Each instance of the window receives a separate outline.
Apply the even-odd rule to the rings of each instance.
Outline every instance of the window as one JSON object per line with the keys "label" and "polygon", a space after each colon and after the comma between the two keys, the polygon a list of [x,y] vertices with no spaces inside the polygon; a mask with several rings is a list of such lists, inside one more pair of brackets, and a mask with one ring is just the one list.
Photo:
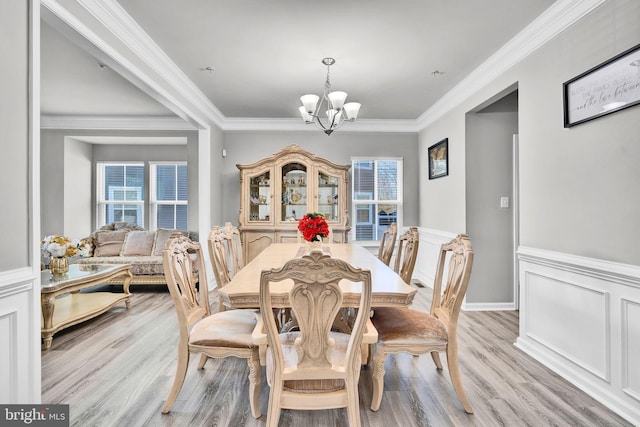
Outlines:
{"label": "window", "polygon": [[97,206],[98,226],[113,222],[126,222],[144,226],[144,163],[97,163]]}
{"label": "window", "polygon": [[187,163],[151,163],[150,174],[150,229],[165,228],[187,230],[187,224],[188,192]]}
{"label": "window", "polygon": [[359,241],[377,241],[381,239],[383,231],[393,222],[397,222],[399,227],[402,216],[402,159],[385,158],[387,159],[352,159],[352,193],[353,197],[352,204],[354,212],[354,224],[352,240]]}

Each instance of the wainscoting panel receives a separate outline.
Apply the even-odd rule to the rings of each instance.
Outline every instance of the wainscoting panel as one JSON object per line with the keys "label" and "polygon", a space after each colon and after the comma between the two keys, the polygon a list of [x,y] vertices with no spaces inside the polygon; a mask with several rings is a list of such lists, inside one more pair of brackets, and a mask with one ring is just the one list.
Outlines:
{"label": "wainscoting panel", "polygon": [[640,305],[640,301],[633,301],[622,298],[622,334],[623,364],[622,383],[623,391],[634,399],[640,404]]}
{"label": "wainscoting panel", "polygon": [[0,402],[7,402],[11,401],[11,397],[17,395],[17,387],[18,379],[14,368],[18,356],[16,352],[17,348],[16,344],[18,332],[17,311],[16,309],[6,308],[0,311],[0,335],[5,340],[4,344],[0,350],[0,376],[5,384],[0,390]]}
{"label": "wainscoting panel", "polygon": [[519,247],[518,256],[520,287],[520,319],[519,336],[515,345],[633,423],[640,425],[640,365],[637,361],[640,354],[640,266],[628,265],[525,247]]}
{"label": "wainscoting panel", "polygon": [[413,278],[428,287],[433,287],[433,283],[435,275],[439,253],[442,244],[451,241],[457,234],[426,228],[419,228],[419,244],[418,255],[413,274]]}
{"label": "wainscoting panel", "polygon": [[36,299],[39,303],[39,295],[34,297],[35,278],[30,268],[14,271],[0,272],[0,336],[3,340],[0,349],[0,402],[8,404],[17,403],[39,403],[40,397],[40,324],[34,325],[33,319],[39,318],[39,314],[33,313],[37,309],[33,303]]}
{"label": "wainscoting panel", "polygon": [[603,379],[609,382],[610,376],[609,369],[610,353],[609,349],[610,335],[609,297],[608,293],[595,290],[576,284],[528,271],[522,285],[522,291],[526,294],[524,299],[528,305],[521,315],[526,315],[527,336],[552,351]]}

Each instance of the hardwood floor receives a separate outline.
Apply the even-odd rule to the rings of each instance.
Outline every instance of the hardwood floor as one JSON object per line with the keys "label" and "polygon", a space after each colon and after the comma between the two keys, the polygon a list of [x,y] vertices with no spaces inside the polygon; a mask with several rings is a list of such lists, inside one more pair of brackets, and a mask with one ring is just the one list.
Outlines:
{"label": "hardwood floor", "polygon": [[[179,396],[170,413],[163,416],[160,411],[172,385],[176,363],[177,321],[170,296],[164,287],[132,286],[132,308],[115,307],[100,317],[55,334],[51,349],[42,353],[42,403],[69,403],[72,426],[265,426],[269,388],[263,375],[260,403],[263,416],[256,420],[251,416],[248,401],[248,368],[245,361],[235,359],[209,360],[203,370],[197,370],[198,356],[192,356],[186,379]],[[380,410],[374,413],[369,409],[372,387],[369,368],[362,369],[359,387],[362,425],[380,427],[404,426],[626,426],[630,424],[513,346],[518,332],[518,312],[462,312],[459,324],[460,362],[465,388],[475,412],[472,416],[465,413],[452,388],[447,369],[439,373],[429,356],[414,358],[405,354],[387,357],[384,393]],[[317,411],[282,411],[280,426],[347,426],[346,410],[340,409]],[[431,297],[429,288],[418,288],[413,308],[428,311]],[[210,301],[218,301],[215,292]]]}

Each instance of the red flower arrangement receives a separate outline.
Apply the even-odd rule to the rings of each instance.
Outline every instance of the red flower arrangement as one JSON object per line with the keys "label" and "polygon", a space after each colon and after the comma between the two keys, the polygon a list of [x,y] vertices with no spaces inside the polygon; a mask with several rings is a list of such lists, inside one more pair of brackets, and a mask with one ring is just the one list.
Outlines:
{"label": "red flower arrangement", "polygon": [[319,213],[307,213],[298,221],[298,229],[302,234],[304,239],[309,242],[319,240],[322,238],[327,238],[329,233],[329,228],[324,215]]}

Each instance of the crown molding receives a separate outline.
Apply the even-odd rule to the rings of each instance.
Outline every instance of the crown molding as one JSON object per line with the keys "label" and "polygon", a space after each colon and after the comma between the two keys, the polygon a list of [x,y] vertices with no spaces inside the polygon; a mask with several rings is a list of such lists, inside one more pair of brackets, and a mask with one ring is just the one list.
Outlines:
{"label": "crown molding", "polygon": [[179,117],[127,116],[71,116],[43,115],[40,117],[41,125],[41,129],[56,130],[134,130],[174,130],[178,131],[191,130],[198,130],[195,126]]}
{"label": "crown molding", "polygon": [[[41,123],[41,129],[56,130],[84,129],[91,130],[194,130],[198,128],[178,117],[134,116],[103,116],[43,115],[40,117]],[[312,125],[308,125],[297,119],[243,118],[227,118],[224,123],[223,131],[231,132],[254,131],[267,131],[318,132],[318,128]],[[340,128],[340,132],[401,133],[418,133],[418,128],[415,120],[381,120],[365,119],[352,123],[346,123]]]}
{"label": "crown molding", "polygon": [[116,0],[78,0],[82,5],[103,25],[113,33],[128,48],[133,52],[153,70],[169,85],[185,97],[212,122],[218,127],[222,127],[225,117],[220,111],[153,40],[125,10]]}
{"label": "crown molding", "polygon": [[[315,125],[305,124],[301,119],[252,118],[227,118],[224,123],[223,130],[228,132],[237,131],[297,131],[304,132],[309,131],[318,132],[319,128]],[[417,133],[419,129],[415,120],[387,120],[365,119],[359,119],[355,122],[344,123],[339,129],[340,132],[375,132],[382,133],[386,132],[393,133]]]}
{"label": "crown molding", "polygon": [[[212,123],[224,131],[317,131],[317,127],[305,125],[298,119],[226,118],[217,108],[125,11],[115,0],[77,0],[85,9],[162,79],[162,85],[125,58],[103,39],[87,27],[70,12],[62,7],[57,0],[41,0],[42,4],[130,73],[163,99],[165,104],[185,120],[174,118],[137,118],[112,117],[94,118],[70,116],[43,116],[42,128],[51,129],[75,129],[83,122],[92,129],[148,129],[155,119],[158,126],[155,130],[170,129],[185,130],[194,128],[183,122],[188,121],[198,127],[207,127]],[[415,120],[371,120],[361,119],[356,122],[346,124],[342,131],[357,132],[419,132],[468,99],[469,94],[476,92],[607,0],[558,0],[534,21],[479,66]],[[168,86],[180,94],[195,108],[189,108],[163,88]],[[171,121],[183,121],[182,128]]]}
{"label": "crown molding", "polygon": [[530,24],[503,46],[436,102],[424,113],[417,118],[418,128],[422,130],[459,105],[468,98],[470,94],[478,91],[514,65],[525,58],[607,0],[558,0]]}
{"label": "crown molding", "polygon": [[[178,86],[175,82],[187,78],[158,46],[151,40],[117,3],[111,0],[84,0],[77,2],[139,58],[152,70],[155,78],[129,60],[118,50],[86,25],[71,11],[62,6],[58,0],[41,0],[41,5],[112,60],[111,68],[116,69],[123,74],[130,76],[130,80],[144,91],[181,117],[199,127],[206,128],[212,124],[219,125],[220,120],[224,118],[214,105],[209,102],[210,106],[203,111],[202,106],[194,102],[192,90],[196,86],[191,82],[191,88],[184,85]],[[165,88],[170,87],[183,96],[181,101]],[[195,105],[195,109],[187,106],[183,100]],[[153,55],[145,53],[145,49],[153,50]],[[126,29],[137,28],[137,32]],[[200,96],[205,96],[196,88]],[[156,62],[149,61],[151,56]],[[158,75],[163,80],[157,80]],[[137,37],[144,40],[136,40]]]}

